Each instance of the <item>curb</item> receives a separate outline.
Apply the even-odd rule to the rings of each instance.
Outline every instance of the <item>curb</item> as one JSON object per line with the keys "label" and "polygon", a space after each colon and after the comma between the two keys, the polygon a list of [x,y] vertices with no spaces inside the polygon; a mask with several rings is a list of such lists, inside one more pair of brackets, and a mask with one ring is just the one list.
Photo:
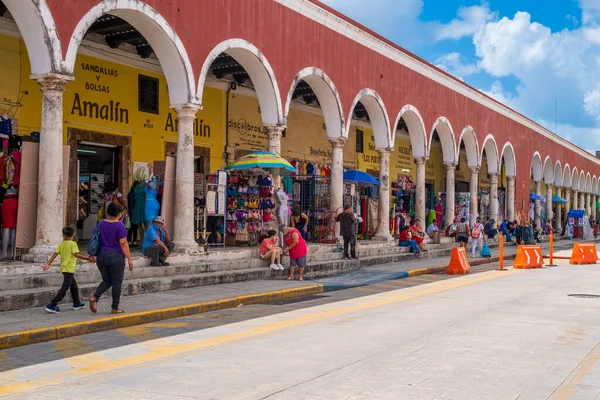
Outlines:
{"label": "curb", "polygon": [[264,304],[323,293],[325,288],[322,284],[313,285],[268,292],[252,294],[186,305],[120,315],[41,328],[0,334],[0,350],[60,339],[122,328],[191,315],[233,308],[242,305]]}

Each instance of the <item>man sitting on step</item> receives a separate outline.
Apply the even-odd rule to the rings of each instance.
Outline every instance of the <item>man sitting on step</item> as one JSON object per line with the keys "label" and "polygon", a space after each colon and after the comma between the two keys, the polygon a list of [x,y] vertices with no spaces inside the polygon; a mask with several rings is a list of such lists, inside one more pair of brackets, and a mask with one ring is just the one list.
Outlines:
{"label": "man sitting on step", "polygon": [[145,256],[150,258],[151,260],[150,266],[167,266],[170,264],[165,261],[174,247],[174,243],[170,239],[169,235],[164,226],[164,220],[162,216],[157,216],[150,227],[146,231],[143,239],[142,248],[142,252]]}

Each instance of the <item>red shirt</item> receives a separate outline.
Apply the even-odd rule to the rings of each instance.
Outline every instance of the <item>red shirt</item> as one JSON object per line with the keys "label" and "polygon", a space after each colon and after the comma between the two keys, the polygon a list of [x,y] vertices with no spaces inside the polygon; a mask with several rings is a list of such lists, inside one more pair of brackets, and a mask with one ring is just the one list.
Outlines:
{"label": "red shirt", "polygon": [[412,240],[409,236],[409,230],[405,230],[401,232],[399,237],[399,241],[408,241]]}
{"label": "red shirt", "polygon": [[294,233],[298,235],[298,242],[296,246],[289,251],[289,255],[291,259],[298,259],[306,256],[308,252],[308,248],[306,243],[299,231],[297,229],[293,228],[291,233],[284,235],[284,241],[286,246],[290,246],[293,242],[293,238],[292,236]]}
{"label": "red shirt", "polygon": [[272,240],[267,238],[265,238],[261,243],[259,247],[259,255],[261,255],[261,256],[270,250],[270,248],[274,247],[274,244]]}
{"label": "red shirt", "polygon": [[423,237],[419,237],[417,236],[418,234],[417,228],[415,226],[411,226],[410,230],[413,236],[413,240],[416,240],[417,244],[419,244],[423,242]]}

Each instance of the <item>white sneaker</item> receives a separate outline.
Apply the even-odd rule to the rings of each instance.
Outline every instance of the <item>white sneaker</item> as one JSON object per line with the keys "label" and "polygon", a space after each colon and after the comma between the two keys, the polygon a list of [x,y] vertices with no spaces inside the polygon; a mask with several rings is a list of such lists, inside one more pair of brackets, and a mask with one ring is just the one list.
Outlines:
{"label": "white sneaker", "polygon": [[270,268],[273,270],[277,270],[279,269],[277,265],[275,264],[270,264]]}
{"label": "white sneaker", "polygon": [[281,264],[277,264],[278,269],[281,270],[285,270],[285,269]]}

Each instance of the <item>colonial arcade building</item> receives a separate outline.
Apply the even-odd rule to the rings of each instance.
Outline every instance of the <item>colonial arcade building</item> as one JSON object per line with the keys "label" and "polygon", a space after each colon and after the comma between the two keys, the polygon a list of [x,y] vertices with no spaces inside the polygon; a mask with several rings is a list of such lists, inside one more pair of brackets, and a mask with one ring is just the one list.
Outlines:
{"label": "colonial arcade building", "polygon": [[[259,0],[239,2],[204,0],[1,0],[0,7],[0,106],[3,119],[11,119],[10,133],[40,142],[23,162],[36,165],[21,189],[34,204],[31,238],[30,254],[47,254],[60,240],[63,223],[76,224],[85,236],[84,220],[99,210],[90,197],[81,196],[81,187],[93,190],[94,176],[115,182],[123,193],[128,193],[138,166],[149,164],[164,169],[166,156],[175,155],[173,195],[162,200],[171,203],[173,235],[180,248],[194,248],[194,183],[199,174],[215,172],[250,150],[269,150],[297,163],[325,169],[330,199],[327,208],[335,213],[344,203],[343,169],[358,169],[379,177],[376,237],[384,240],[390,237],[389,217],[402,206],[424,220],[428,209],[443,206],[445,223],[453,222],[456,214],[525,220],[533,207],[535,219],[555,217],[558,226],[571,206],[595,216],[600,160],[487,96],[315,0]],[[552,202],[555,195],[568,201],[565,207]],[[547,200],[541,201],[529,202],[532,191]]]}

